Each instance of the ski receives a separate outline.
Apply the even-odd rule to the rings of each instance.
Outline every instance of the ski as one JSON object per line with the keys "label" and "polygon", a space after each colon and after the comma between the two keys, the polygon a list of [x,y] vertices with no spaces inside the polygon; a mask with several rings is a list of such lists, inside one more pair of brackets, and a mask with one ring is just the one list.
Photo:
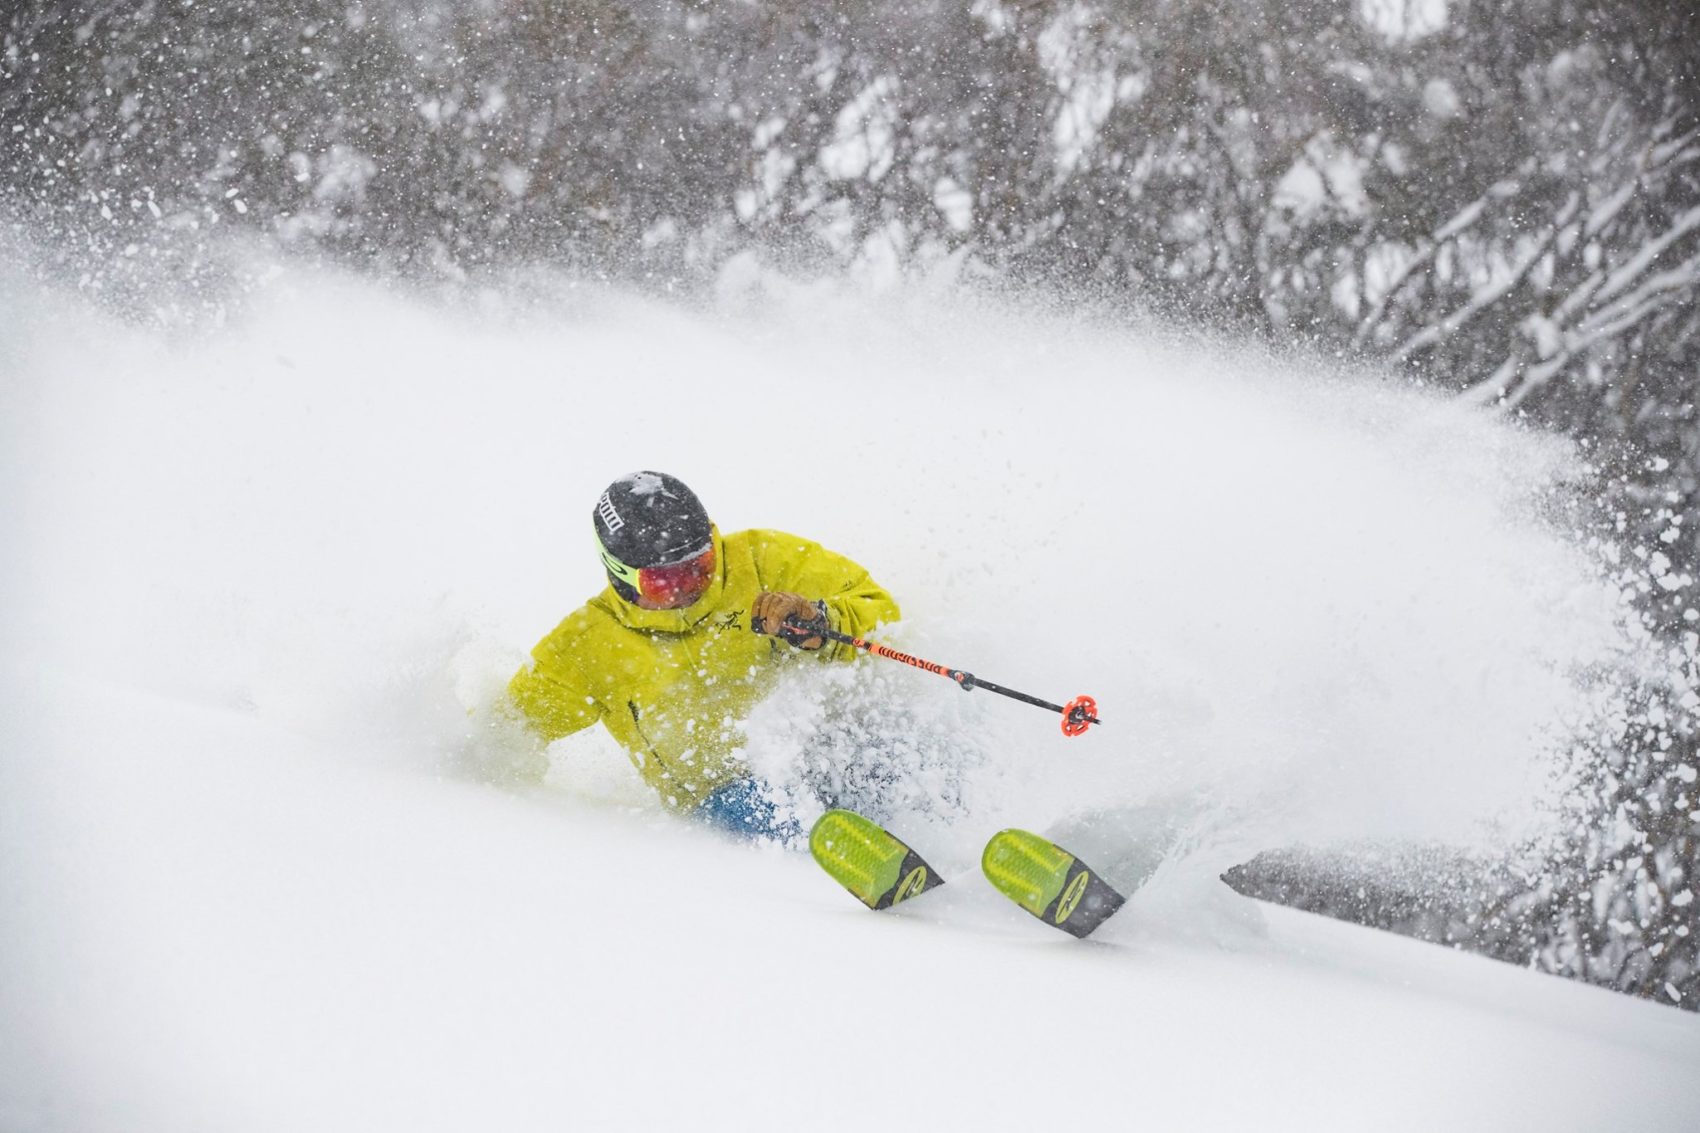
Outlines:
{"label": "ski", "polygon": [[1018,829],[1007,829],[993,836],[982,854],[982,871],[997,890],[1043,922],[1079,938],[1085,938],[1122,906],[1126,899],[1074,855],[1041,836]]}
{"label": "ski", "polygon": [[[987,844],[982,856],[982,871],[995,889],[1037,918],[1077,938],[1086,938],[1125,903],[1125,898],[1073,854],[1038,834],[1009,828],[996,834]],[[944,884],[943,878],[906,843],[868,818],[848,810],[836,809],[827,811],[813,826],[809,838],[810,852],[822,869],[871,910],[883,910]]]}
{"label": "ski", "polygon": [[942,885],[944,880],[909,846],[874,822],[854,812],[838,809],[828,811],[814,824],[809,837],[810,853],[824,870],[871,910],[885,909]]}

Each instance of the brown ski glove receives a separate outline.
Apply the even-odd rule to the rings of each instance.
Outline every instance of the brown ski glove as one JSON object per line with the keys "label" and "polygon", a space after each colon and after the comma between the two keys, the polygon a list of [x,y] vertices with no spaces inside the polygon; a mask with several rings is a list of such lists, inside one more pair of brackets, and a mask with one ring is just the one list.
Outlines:
{"label": "brown ski glove", "polygon": [[796,647],[807,650],[819,650],[826,642],[821,632],[831,627],[824,602],[812,602],[800,595],[788,592],[762,592],[751,606],[752,627],[759,632],[777,636]]}

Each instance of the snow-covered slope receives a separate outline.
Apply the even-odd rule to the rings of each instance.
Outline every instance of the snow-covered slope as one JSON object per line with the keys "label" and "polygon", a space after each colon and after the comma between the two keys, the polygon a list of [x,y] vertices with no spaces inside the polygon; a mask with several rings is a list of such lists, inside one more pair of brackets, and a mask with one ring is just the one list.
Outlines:
{"label": "snow-covered slope", "polygon": [[[1700,1120],[1700,1018],[1459,954],[1241,900],[1213,876],[1262,846],[1368,836],[1473,839],[1541,831],[1551,765],[1544,731],[1580,703],[1567,673],[1617,644],[1616,611],[1577,551],[1535,518],[1570,455],[1410,393],[1058,316],[908,293],[870,298],[801,290],[707,316],[575,288],[545,312],[445,315],[345,280],[285,272],[225,331],[188,338],[123,329],[17,282],[3,288],[4,747],[0,754],[0,1129],[1025,1128],[1062,1122],[1173,1129],[1688,1129]],[[1065,741],[1045,715],[875,661],[780,704],[899,713],[927,737],[969,736],[967,814],[911,830],[954,882],[896,915],[868,915],[797,853],[727,844],[662,815],[597,736],[560,744],[545,787],[500,789],[467,773],[503,751],[482,710],[527,646],[600,583],[585,524],[600,485],[634,467],[664,467],[693,483],[726,529],[759,524],[804,531],[863,560],[906,604],[906,645],[1042,696],[1093,692],[1109,722],[1087,740]],[[1035,826],[1184,800],[1184,841],[1127,910],[1084,946],[1034,924],[976,879],[976,846],[1001,824]],[[790,737],[777,710],[752,725],[756,758],[782,763]]]}

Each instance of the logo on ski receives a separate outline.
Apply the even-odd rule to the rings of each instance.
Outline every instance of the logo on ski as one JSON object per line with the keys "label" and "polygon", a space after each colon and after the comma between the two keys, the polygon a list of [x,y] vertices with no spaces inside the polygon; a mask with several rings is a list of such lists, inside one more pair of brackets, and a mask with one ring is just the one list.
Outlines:
{"label": "logo on ski", "polygon": [[1072,915],[1086,891],[1091,875],[1083,870],[1069,885],[1060,898],[1054,918],[1054,923],[1061,925]]}
{"label": "logo on ski", "polygon": [[909,872],[897,889],[892,899],[892,904],[898,903],[924,891],[927,886],[928,872],[926,866],[919,866]]}

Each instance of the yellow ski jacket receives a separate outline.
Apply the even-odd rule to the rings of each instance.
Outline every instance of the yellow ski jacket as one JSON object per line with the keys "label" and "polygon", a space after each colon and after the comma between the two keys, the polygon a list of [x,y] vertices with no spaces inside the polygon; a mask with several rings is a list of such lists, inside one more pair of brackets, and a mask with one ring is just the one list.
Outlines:
{"label": "yellow ski jacket", "polygon": [[716,576],[702,599],[679,610],[646,610],[623,600],[611,586],[566,618],[533,649],[531,662],[512,678],[508,692],[515,707],[545,741],[553,741],[601,721],[629,754],[640,773],[670,807],[690,811],[716,788],[749,773],[741,755],[740,723],[788,665],[824,659],[848,660],[857,653],[852,647],[834,642],[808,653],[751,630],[747,611],[762,591],[786,591],[825,601],[832,628],[857,637],[899,617],[898,604],[858,564],[807,539],[772,530],[749,530],[722,537],[715,528]]}

